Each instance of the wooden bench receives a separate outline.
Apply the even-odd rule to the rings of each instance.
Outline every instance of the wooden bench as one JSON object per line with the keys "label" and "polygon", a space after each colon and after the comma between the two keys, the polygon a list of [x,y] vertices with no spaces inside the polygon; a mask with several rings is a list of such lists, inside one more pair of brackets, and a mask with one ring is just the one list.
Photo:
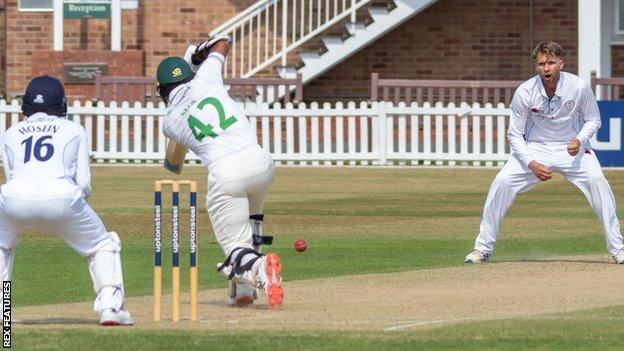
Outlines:
{"label": "wooden bench", "polygon": [[407,103],[416,102],[420,104],[427,102],[434,104],[439,101],[445,104],[452,102],[456,104],[463,102],[484,104],[489,102],[495,105],[502,101],[507,107],[510,103],[515,90],[523,81],[473,81],[451,80],[421,80],[399,79],[380,79],[378,73],[372,73],[371,80],[371,101],[388,101],[397,104],[402,100]]}
{"label": "wooden bench", "polygon": [[[224,84],[228,87],[231,98],[243,102],[248,101],[273,103],[277,101],[298,103],[303,97],[303,88],[301,74],[293,79],[271,78],[224,78]],[[142,103],[151,102],[157,104],[161,101],[156,89],[154,77],[125,77],[103,76],[99,72],[95,78],[95,92],[94,101],[103,101],[107,103],[114,101],[120,103],[124,101],[133,102],[138,101]]]}
{"label": "wooden bench", "polygon": [[[598,78],[596,72],[592,70],[591,75],[590,84],[593,92],[598,100],[619,100],[624,99],[624,77],[606,77]],[[600,87],[599,91],[597,92],[598,87]]]}

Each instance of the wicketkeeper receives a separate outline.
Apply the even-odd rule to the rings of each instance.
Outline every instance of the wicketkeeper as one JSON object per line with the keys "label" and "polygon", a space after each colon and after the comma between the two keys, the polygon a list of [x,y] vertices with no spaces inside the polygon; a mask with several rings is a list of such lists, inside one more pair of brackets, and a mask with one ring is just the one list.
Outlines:
{"label": "wicketkeeper", "polygon": [[61,81],[49,76],[41,76],[33,79],[28,85],[23,99],[22,110],[27,118],[11,127],[6,131],[1,152],[6,182],[1,188],[0,197],[0,279],[10,281],[15,249],[19,242],[19,232],[31,228],[43,233],[56,232],[80,255],[86,257],[96,297],[93,308],[100,316],[100,325],[132,325],[134,321],[124,306],[124,289],[120,256],[121,242],[117,233],[107,231],[103,223],[86,201],[91,191],[90,178],[89,150],[86,132],[80,124],[66,119],[67,102]]}

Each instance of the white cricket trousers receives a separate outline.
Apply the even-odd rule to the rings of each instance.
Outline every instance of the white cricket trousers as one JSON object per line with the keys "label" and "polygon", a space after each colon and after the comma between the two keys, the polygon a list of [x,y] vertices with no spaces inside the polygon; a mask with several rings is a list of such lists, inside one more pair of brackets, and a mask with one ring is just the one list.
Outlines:
{"label": "white cricket trousers", "polygon": [[[614,254],[624,247],[618,219],[616,213],[616,205],[611,188],[592,149],[582,147],[576,156],[570,156],[567,151],[567,143],[553,142],[528,142],[527,146],[537,162],[549,167],[551,171],[560,173],[583,193],[601,222],[608,252]],[[512,155],[509,160],[496,176],[490,187],[485,203],[478,235],[475,242],[475,249],[491,254],[494,249],[495,243],[499,236],[500,225],[507,211],[513,203],[517,194],[526,192],[533,188],[539,181],[530,169]]]}
{"label": "white cricket trousers", "polygon": [[206,198],[206,206],[216,237],[226,256],[234,249],[240,247],[253,248],[252,231],[249,215],[262,214],[263,205],[270,186],[274,178],[274,165],[270,154],[258,145],[254,145],[234,154],[219,159],[208,165],[208,190]]}
{"label": "white cricket trousers", "polygon": [[19,243],[19,232],[28,229],[33,229],[41,233],[56,233],[81,256],[87,257],[94,290],[98,294],[94,303],[94,310],[99,313],[106,308],[120,309],[123,305],[124,296],[120,257],[121,244],[117,233],[107,231],[102,221],[85,200],[79,187],[64,180],[51,180],[50,182],[34,184],[24,180],[12,180],[2,186],[0,193],[0,278],[10,280],[15,249]]}

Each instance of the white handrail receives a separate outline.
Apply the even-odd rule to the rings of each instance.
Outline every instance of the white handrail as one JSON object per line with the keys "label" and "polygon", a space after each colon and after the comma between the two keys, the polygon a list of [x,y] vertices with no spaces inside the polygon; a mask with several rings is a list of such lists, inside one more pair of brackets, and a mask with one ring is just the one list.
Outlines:
{"label": "white handrail", "polygon": [[[241,13],[212,31],[211,34],[223,34],[228,35],[233,39],[225,68],[225,76],[248,78],[268,68],[281,58],[281,66],[289,65],[288,54],[332,26],[346,18],[355,21],[357,10],[371,2],[371,0],[263,0],[256,3]],[[297,65],[298,61],[289,64]]]}
{"label": "white handrail", "polygon": [[215,34],[226,32],[232,25],[240,21],[251,13],[253,12],[257,12],[258,9],[265,5],[279,1],[280,0],[260,0],[232,18],[220,25],[209,33],[211,36]]}

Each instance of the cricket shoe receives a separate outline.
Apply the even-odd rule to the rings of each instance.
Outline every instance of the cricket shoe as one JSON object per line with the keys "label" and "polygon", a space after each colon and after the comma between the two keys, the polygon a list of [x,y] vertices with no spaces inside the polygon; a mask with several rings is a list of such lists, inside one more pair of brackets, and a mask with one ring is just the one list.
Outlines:
{"label": "cricket shoe", "polygon": [[612,256],[616,264],[624,264],[624,248],[622,249],[621,249],[614,254]]}
{"label": "cricket shoe", "polygon": [[100,315],[100,325],[105,326],[134,325],[134,320],[131,316],[129,312],[122,308],[118,311],[114,311],[111,307],[102,311]]}
{"label": "cricket shoe", "polygon": [[231,306],[238,307],[245,307],[253,304],[255,299],[257,299],[257,295],[256,288],[248,284],[242,283],[236,283],[228,280],[229,289],[228,300],[227,304]]}
{"label": "cricket shoe", "polygon": [[257,292],[255,280],[251,278],[251,273],[248,271],[241,274],[234,274],[230,280],[230,274],[232,270],[232,266],[227,266],[223,267],[221,262],[217,266],[217,270],[227,278],[228,278],[228,287],[229,287],[227,304],[231,306],[240,307],[244,307],[253,304],[254,300],[257,299]]}
{"label": "cricket shoe", "polygon": [[252,276],[256,278],[256,282],[258,287],[263,289],[266,295],[268,305],[270,309],[277,309],[281,308],[284,297],[283,289],[281,283],[281,264],[279,256],[274,253],[270,253],[255,262],[252,268]]}
{"label": "cricket shoe", "polygon": [[479,250],[474,250],[466,256],[465,261],[465,263],[479,263],[489,261],[491,258],[491,254],[486,253]]}

